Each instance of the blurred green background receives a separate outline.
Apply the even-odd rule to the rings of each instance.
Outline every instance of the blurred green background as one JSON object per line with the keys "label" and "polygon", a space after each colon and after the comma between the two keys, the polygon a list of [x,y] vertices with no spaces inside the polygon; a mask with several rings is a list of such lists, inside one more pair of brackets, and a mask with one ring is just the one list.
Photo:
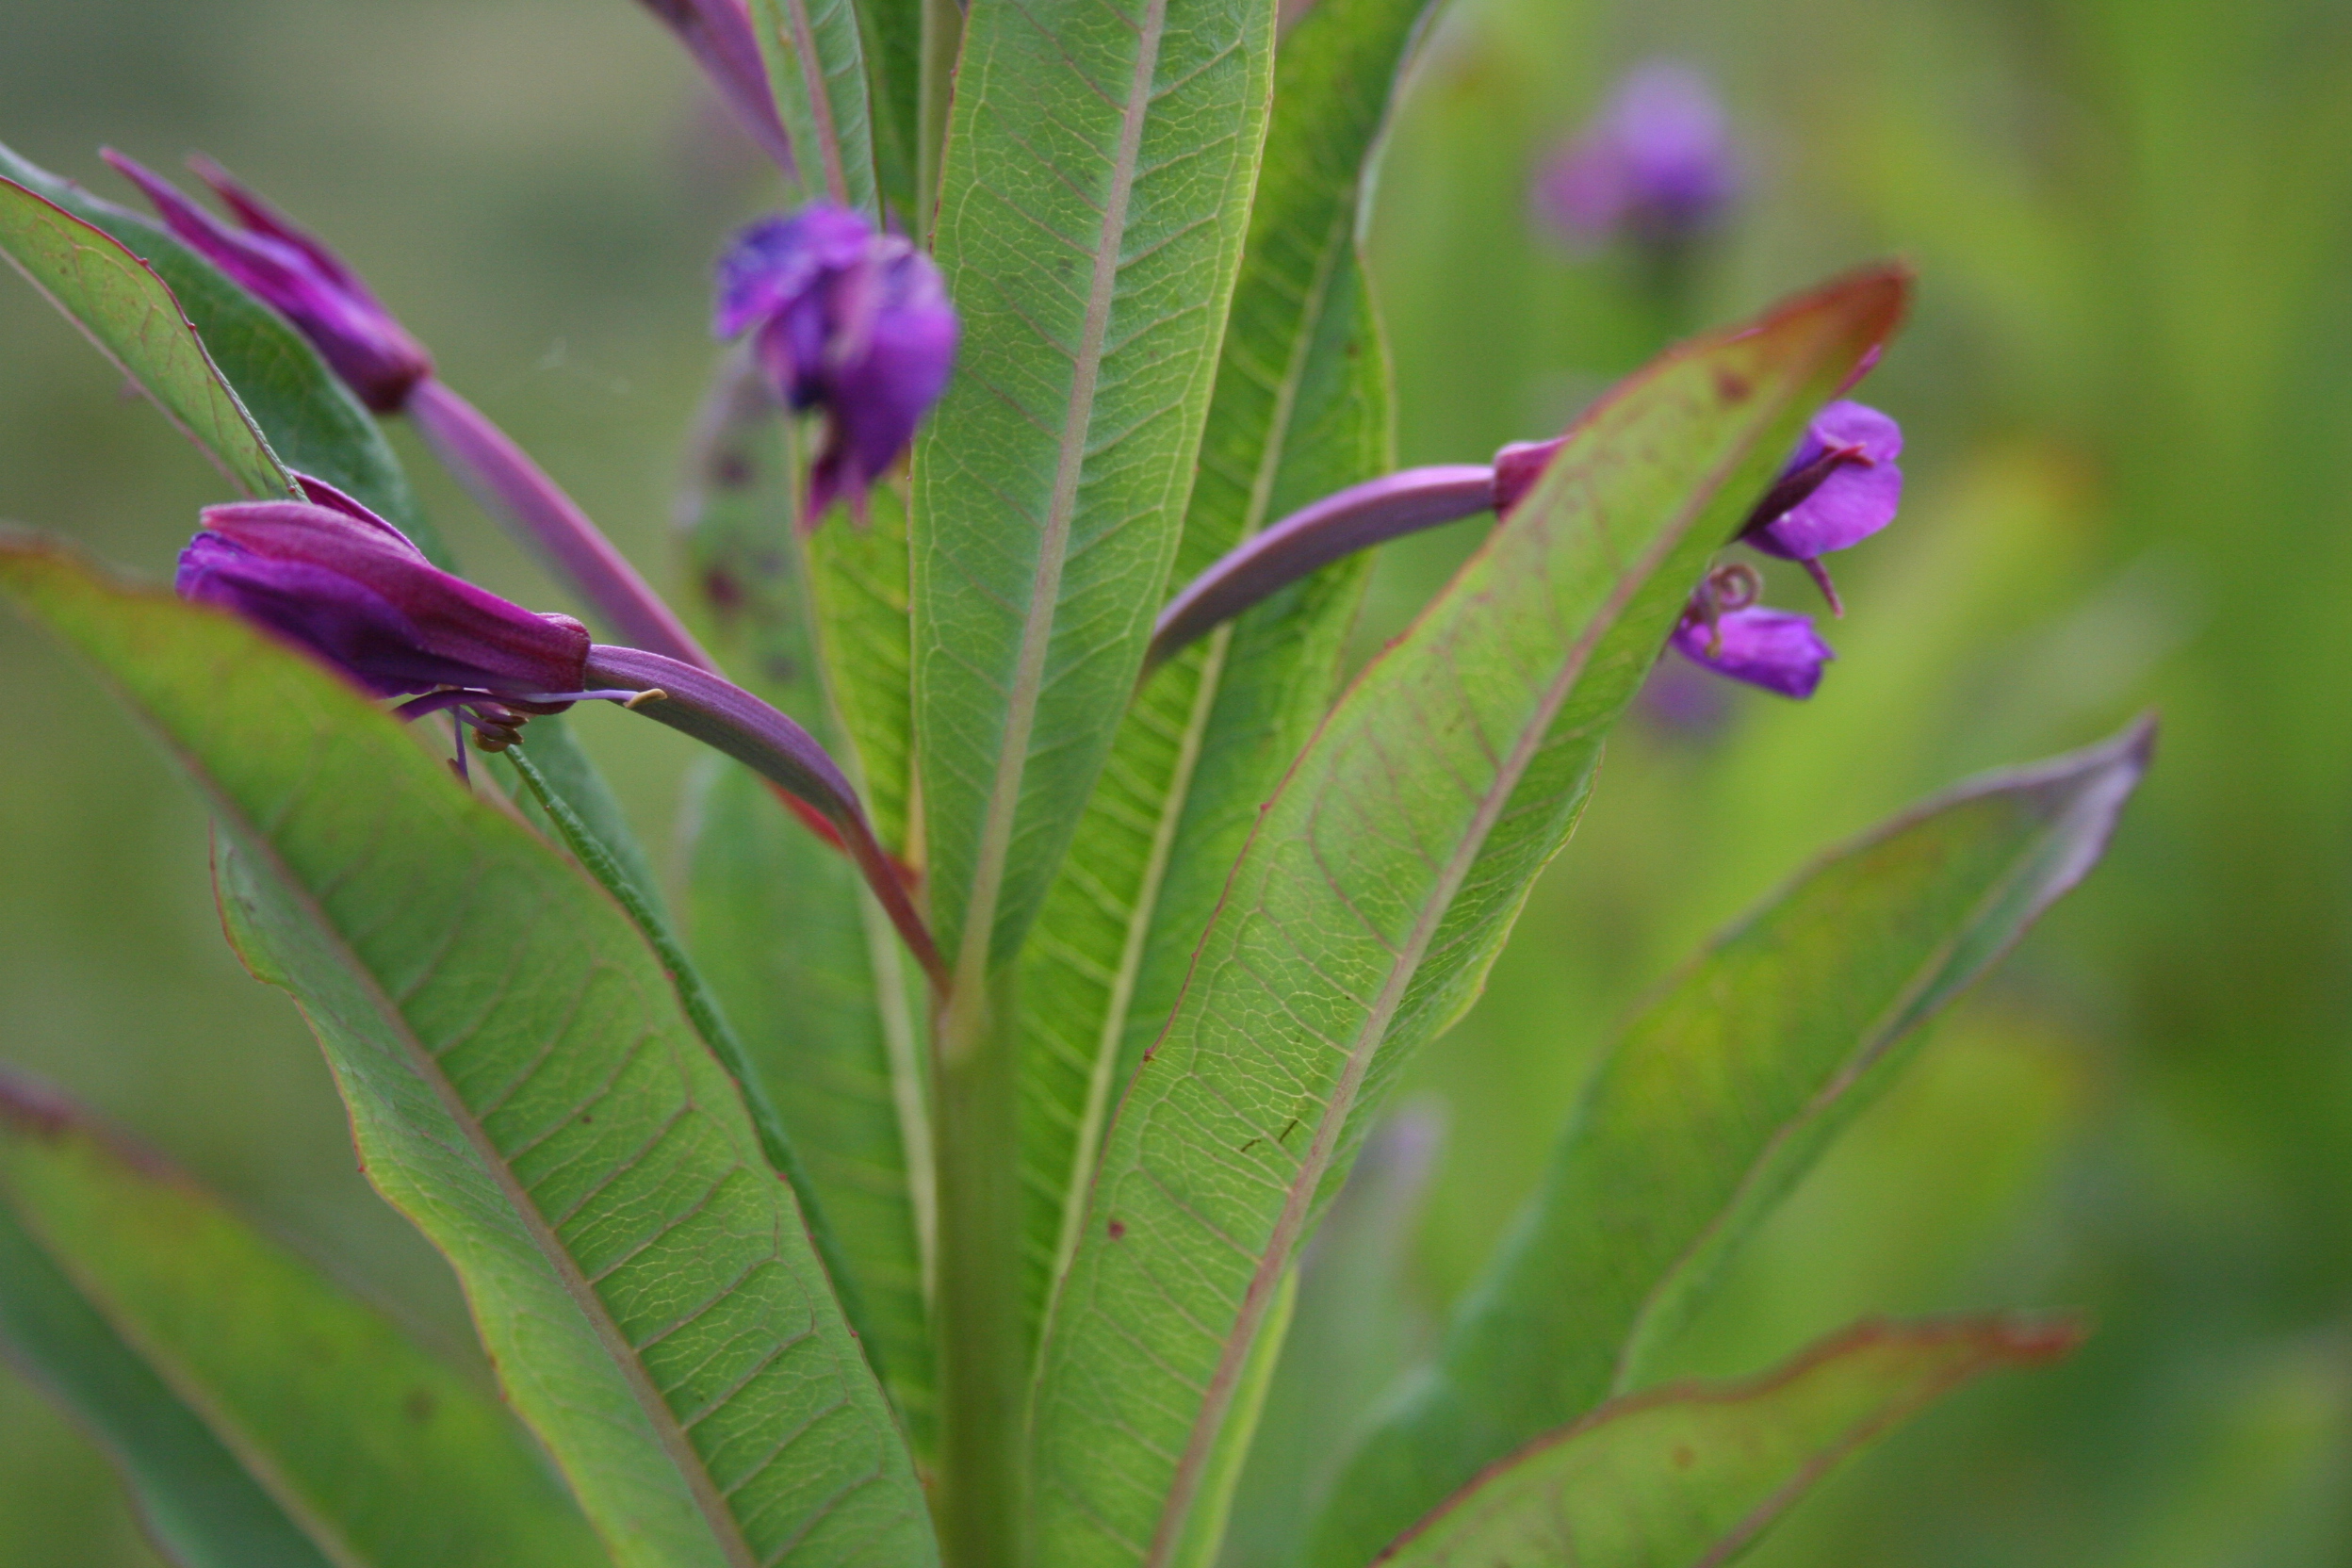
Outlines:
{"label": "blurred green background", "polygon": [[[1460,0],[1426,48],[1384,167],[1372,248],[1398,369],[1403,458],[1477,462],[1502,442],[1544,434],[1681,326],[1733,317],[1853,261],[1900,251],[1921,270],[1919,314],[1868,393],[1905,422],[1910,496],[1901,522],[1838,563],[1851,613],[1828,631],[1842,656],[1809,705],[1729,690],[1712,727],[1629,726],[1580,834],[1540,889],[1484,1004],[1422,1062],[1389,1209],[1414,1218],[1397,1244],[1325,1248],[1326,1294],[1358,1311],[1316,1399],[1275,1408],[1298,1460],[1409,1352],[1506,1222],[1612,1019],[1695,942],[1825,845],[1965,773],[2083,743],[2153,704],[2166,726],[2158,766],[2104,867],[1969,1004],[1774,1222],[1683,1351],[1689,1372],[1747,1371],[1859,1315],[2012,1305],[2081,1311],[2098,1331],[2070,1364],[1968,1391],[1842,1473],[1756,1554],[1770,1563],[2320,1565],[2352,1559],[2352,9],[2328,0]],[[682,434],[712,351],[702,335],[707,265],[727,228],[775,196],[657,26],[624,0],[12,0],[0,14],[0,139],[116,195],[94,152],[107,141],[160,168],[202,146],[335,240],[439,355],[448,377],[522,438],[640,561],[661,564]],[[201,810],[89,678],[16,622],[0,619],[8,701],[0,754],[0,1061],[49,1077],[163,1149],[462,1358],[471,1336],[446,1270],[365,1187],[318,1055],[285,999],[245,978],[218,934]],[[28,288],[0,278],[0,516],[57,531],[158,579],[218,482]],[[1665,53],[1707,70],[1728,100],[1748,174],[1744,203],[1701,258],[1683,321],[1661,314],[1625,254],[1573,254],[1528,219],[1528,174],[1631,63]],[[0,1565],[154,1563],[101,1459],[24,1384],[0,1371]],[[658,846],[671,842],[684,743],[587,714],[580,723]],[[537,607],[566,603],[400,435],[429,504],[478,578]],[[1460,529],[1395,549],[1378,577],[1366,639],[1394,629],[1473,541]],[[1270,1549],[1298,1496],[1267,1484],[1242,1500],[1235,1560]]]}

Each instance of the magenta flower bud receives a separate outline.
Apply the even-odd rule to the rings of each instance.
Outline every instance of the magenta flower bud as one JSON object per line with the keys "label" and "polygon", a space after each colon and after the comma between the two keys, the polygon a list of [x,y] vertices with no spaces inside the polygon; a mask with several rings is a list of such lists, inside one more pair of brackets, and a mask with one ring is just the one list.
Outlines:
{"label": "magenta flower bud", "polygon": [[1708,671],[1794,698],[1808,698],[1819,686],[1824,665],[1836,653],[1815,634],[1810,616],[1755,606],[1718,612],[1711,621],[1694,611],[1686,612],[1672,634],[1671,643],[1678,652]]}
{"label": "magenta flower bud", "polygon": [[1805,436],[1772,489],[1752,512],[1739,537],[1760,552],[1804,564],[1839,614],[1843,609],[1819,556],[1852,546],[1886,527],[1899,511],[1903,479],[1896,461],[1903,447],[1897,421],[1881,412],[1848,400],[1827,404],[1808,424]]}
{"label": "magenta flower bud", "polygon": [[284,316],[314,344],[340,378],[376,413],[398,412],[414,385],[432,372],[432,358],[338,256],[205,158],[192,158],[189,165],[233,212],[242,227],[231,227],[188,200],[166,180],[110,148],[100,154],[113,168],[142,188],[172,233]]}
{"label": "magenta flower bud", "polygon": [[722,340],[753,332],[755,352],[780,399],[797,412],[824,411],[825,437],[812,465],[803,525],[813,528],[836,498],[862,516],[865,493],[906,451],[919,422],[944,391],[957,338],[957,320],[935,264],[902,237],[879,233],[856,212],[820,202],[791,217],[765,220],[744,230],[719,264],[714,332]]}
{"label": "magenta flower bud", "polygon": [[203,527],[182,553],[174,584],[182,597],[227,609],[320,658],[372,695],[387,697],[455,690],[488,704],[523,703],[539,711],[581,698],[591,641],[584,626],[565,615],[534,613],[431,564],[403,534],[332,487],[304,478],[309,501],[273,500],[214,506],[202,512]]}
{"label": "magenta flower bud", "polygon": [[789,173],[794,167],[788,134],[780,122],[746,0],[643,0],[648,8],[670,26],[704,71],[743,126],[780,168]]}
{"label": "magenta flower bud", "polygon": [[1672,61],[1651,61],[1629,71],[1597,116],[1546,165],[1537,179],[1537,205],[1577,245],[1596,245],[1622,234],[1650,244],[1673,244],[1703,230],[1719,219],[1737,194],[1739,174],[1723,109],[1705,76]]}

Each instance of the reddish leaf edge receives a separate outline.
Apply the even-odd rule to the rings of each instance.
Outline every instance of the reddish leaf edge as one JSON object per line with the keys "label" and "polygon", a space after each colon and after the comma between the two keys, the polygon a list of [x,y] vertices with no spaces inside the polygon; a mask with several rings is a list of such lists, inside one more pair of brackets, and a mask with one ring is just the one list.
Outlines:
{"label": "reddish leaf edge", "polygon": [[1722,1537],[1691,1568],[1719,1568],[1753,1541],[1763,1528],[1850,1454],[1895,1428],[1944,1395],[1991,1370],[2050,1364],[2069,1355],[2088,1337],[2089,1328],[2078,1317],[1993,1315],[1903,1321],[1868,1317],[1813,1344],[1778,1366],[1752,1378],[1723,1380],[1682,1380],[1608,1401],[1575,1423],[1536,1439],[1484,1468],[1373,1559],[1367,1568],[1387,1564],[1498,1475],[1543,1452],[1575,1441],[1628,1415],[1672,1404],[1734,1405],[1772,1394],[1842,1356],[1878,1345],[1901,1342],[1924,1348],[1972,1342],[1980,1354],[1870,1418],[1848,1429],[1799,1468],[1798,1472]]}

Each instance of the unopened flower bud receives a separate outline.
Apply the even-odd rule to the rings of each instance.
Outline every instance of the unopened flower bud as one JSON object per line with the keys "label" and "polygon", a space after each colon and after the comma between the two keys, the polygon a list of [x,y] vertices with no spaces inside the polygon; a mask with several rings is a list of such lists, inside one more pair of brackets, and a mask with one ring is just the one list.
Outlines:
{"label": "unopened flower bud", "polygon": [[567,615],[535,613],[433,566],[402,533],[331,487],[304,479],[308,501],[280,500],[235,503],[204,509],[202,528],[181,555],[174,586],[185,598],[225,608],[313,653],[373,695],[388,697],[453,689],[537,707],[580,699],[590,645],[587,629]]}
{"label": "unopened flower bud", "polygon": [[242,227],[231,227],[188,199],[167,181],[126,156],[106,148],[100,155],[145,192],[173,234],[282,314],[311,341],[339,377],[377,414],[400,410],[411,388],[433,371],[432,358],[335,253],[206,159],[190,159],[190,166],[234,213]]}

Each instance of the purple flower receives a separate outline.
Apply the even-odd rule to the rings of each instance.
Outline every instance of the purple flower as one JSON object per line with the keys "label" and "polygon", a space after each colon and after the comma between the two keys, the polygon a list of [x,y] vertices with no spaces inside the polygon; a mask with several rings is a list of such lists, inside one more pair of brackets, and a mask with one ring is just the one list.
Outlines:
{"label": "purple flower", "polygon": [[398,412],[414,385],[432,372],[432,358],[335,253],[205,158],[192,158],[189,165],[235,214],[242,227],[231,227],[187,199],[165,179],[109,148],[100,155],[145,192],[174,235],[281,313],[316,346],[340,378],[376,413]]}
{"label": "purple flower", "polygon": [[1622,233],[1649,244],[1672,244],[1709,226],[1728,207],[1740,179],[1723,110],[1707,80],[1693,70],[1672,61],[1650,61],[1628,73],[1596,118],[1549,162],[1537,179],[1538,206],[1579,245],[1596,245]]}
{"label": "purple flower", "polygon": [[1810,422],[1803,440],[1774,484],[1751,514],[1739,537],[1760,552],[1804,564],[1837,612],[1843,610],[1820,556],[1850,547],[1886,526],[1899,509],[1903,479],[1896,461],[1903,449],[1902,430],[1889,416],[1855,401],[1842,400],[1826,405]]}
{"label": "purple flower", "polygon": [[1763,580],[1753,568],[1735,563],[1711,571],[1692,595],[1670,637],[1671,646],[1708,671],[1795,698],[1808,698],[1819,685],[1823,666],[1836,653],[1815,634],[1809,616],[1764,608],[1758,603]]}
{"label": "purple flower", "polygon": [[755,331],[754,351],[780,398],[796,411],[824,410],[827,421],[825,441],[813,464],[803,526],[813,527],[836,498],[862,516],[865,494],[908,448],[917,425],[944,389],[956,344],[957,320],[934,263],[901,236],[878,233],[856,212],[819,202],[791,217],[764,220],[744,230],[719,264],[714,332],[722,340]]}
{"label": "purple flower", "polygon": [[1810,616],[1756,606],[1717,612],[1711,622],[1694,607],[1680,619],[1670,640],[1676,650],[1707,670],[1794,698],[1808,698],[1818,687],[1825,662],[1836,655],[1815,633]]}
{"label": "purple flower", "polygon": [[318,656],[373,696],[424,695],[400,709],[404,718],[456,708],[495,745],[511,742],[528,712],[551,712],[590,696],[634,694],[583,691],[591,641],[585,628],[569,616],[532,612],[433,565],[403,534],[335,488],[304,476],[307,501],[273,500],[214,506],[202,512],[203,527],[181,554],[174,585],[183,597],[226,609]]}

